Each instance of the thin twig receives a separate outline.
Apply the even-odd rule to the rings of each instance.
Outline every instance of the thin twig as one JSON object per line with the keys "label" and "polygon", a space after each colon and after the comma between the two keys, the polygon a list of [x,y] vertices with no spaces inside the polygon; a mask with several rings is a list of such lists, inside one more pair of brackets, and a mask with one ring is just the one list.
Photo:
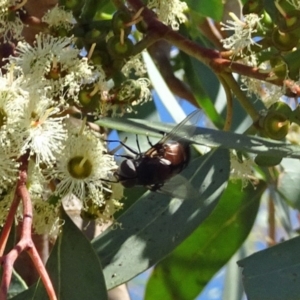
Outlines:
{"label": "thin twig", "polygon": [[254,106],[247,97],[238,84],[231,73],[223,73],[222,76],[223,80],[225,80],[227,84],[230,88],[238,100],[245,110],[247,112],[254,122],[258,120],[260,116],[259,113]]}
{"label": "thin twig", "polygon": [[16,194],[17,199],[21,198],[23,206],[23,220],[20,240],[9,253],[1,258],[2,265],[3,269],[3,273],[0,288],[0,300],[7,299],[7,295],[9,287],[11,280],[14,262],[20,254],[22,252],[26,250],[29,254],[33,262],[36,267],[39,274],[44,285],[50,300],[56,300],[57,298],[52,284],[50,279],[33,242],[32,237],[32,218],[33,218],[31,198],[26,186],[27,177],[28,157],[24,155],[22,163],[20,168],[19,179],[17,183]]}
{"label": "thin twig", "polygon": [[159,21],[153,11],[144,6],[143,2],[139,0],[127,0],[128,4],[136,11],[139,11],[143,6],[144,8],[141,15],[148,26],[147,36],[135,45],[135,54],[153,44],[160,39],[164,39],[192,57],[194,57],[211,68],[217,73],[228,72],[234,72],[246,76],[274,84],[278,86],[285,86],[285,88],[290,90],[296,95],[300,96],[300,86],[293,81],[288,79],[275,78],[271,80],[271,74],[267,73],[262,73],[259,68],[248,66],[241,63],[235,62],[228,58],[228,54],[230,57],[231,52],[220,52],[216,50],[203,47],[193,41],[190,40]]}
{"label": "thin twig", "polygon": [[276,228],[275,223],[276,225],[275,214],[275,208],[273,200],[271,194],[268,199],[268,238],[267,242],[269,247],[275,245],[276,243]]}
{"label": "thin twig", "polygon": [[226,97],[227,106],[226,107],[226,118],[223,130],[225,131],[229,131],[231,127],[233,115],[233,100],[232,93],[230,87],[227,83],[226,80],[223,79],[222,75],[218,76],[218,77],[225,91]]}
{"label": "thin twig", "polygon": [[9,235],[14,222],[15,215],[20,202],[20,197],[15,192],[14,198],[12,203],[7,217],[1,233],[0,242],[0,257],[2,257],[6,246]]}

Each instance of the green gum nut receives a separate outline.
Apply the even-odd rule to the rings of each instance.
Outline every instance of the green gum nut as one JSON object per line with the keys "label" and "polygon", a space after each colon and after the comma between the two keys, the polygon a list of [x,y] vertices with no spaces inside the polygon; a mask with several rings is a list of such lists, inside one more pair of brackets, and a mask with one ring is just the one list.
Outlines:
{"label": "green gum nut", "polygon": [[92,61],[94,65],[99,65],[101,66],[106,65],[110,62],[110,58],[107,52],[99,50],[94,50],[94,51],[91,57],[91,61]]}
{"label": "green gum nut", "polygon": [[300,26],[300,11],[295,10],[288,12],[286,17],[280,16],[278,22],[278,26],[281,32],[290,32],[294,31],[299,30]]}
{"label": "green gum nut", "polygon": [[140,32],[144,34],[147,33],[148,26],[146,22],[143,20],[142,20],[136,24],[136,29]]}
{"label": "green gum nut", "polygon": [[70,36],[69,31],[64,27],[59,27],[53,30],[55,31],[54,34],[56,36],[61,37],[65,37]]}
{"label": "green gum nut", "polygon": [[115,58],[126,58],[130,56],[133,50],[133,43],[129,38],[125,37],[123,42],[121,42],[120,38],[121,37],[117,35],[110,38],[107,43],[107,49],[110,55]]}
{"label": "green gum nut", "polygon": [[125,35],[129,35],[131,32],[132,26],[126,26],[127,23],[131,22],[132,16],[131,18],[131,14],[128,11],[124,10],[119,10],[113,15],[112,22],[112,28],[115,35],[119,35],[122,28],[124,31]]}
{"label": "green gum nut", "polygon": [[269,107],[269,111],[274,111],[279,112],[284,115],[288,120],[291,114],[292,114],[292,110],[290,106],[286,103],[281,101],[279,101],[273,104]]}
{"label": "green gum nut", "polygon": [[285,32],[287,33],[282,32],[277,28],[276,27],[273,31],[272,36],[272,42],[275,48],[276,48],[281,51],[287,51],[291,50],[295,47],[297,46],[299,38],[292,34],[293,33]]}
{"label": "green gum nut", "polygon": [[101,32],[97,29],[93,29],[89,31],[85,34],[85,39],[89,42],[97,42],[101,36]]}
{"label": "green gum nut", "polygon": [[98,93],[92,94],[93,90],[93,87],[89,86],[86,86],[80,90],[78,98],[80,103],[85,109],[89,111],[93,111],[99,107],[99,105],[100,97]]}
{"label": "green gum nut", "polygon": [[288,133],[289,128],[290,126],[290,122],[288,118],[282,113],[275,111],[269,111],[263,120],[263,126],[262,124],[263,133],[270,138],[276,140],[281,140],[285,138]]}
{"label": "green gum nut", "polygon": [[270,156],[266,155],[259,154],[255,157],[254,162],[259,166],[266,167],[270,167],[278,165],[282,160],[282,159],[283,158],[279,157]]}

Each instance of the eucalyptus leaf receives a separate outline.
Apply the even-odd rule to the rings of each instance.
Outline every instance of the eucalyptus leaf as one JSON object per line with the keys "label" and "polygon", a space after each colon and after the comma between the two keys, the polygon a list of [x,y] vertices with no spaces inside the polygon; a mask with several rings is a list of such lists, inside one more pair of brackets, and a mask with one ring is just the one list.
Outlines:
{"label": "eucalyptus leaf", "polygon": [[299,255],[300,243],[300,238],[297,237],[267,249],[254,254],[238,262],[238,265],[243,268],[243,282],[246,293],[249,300],[284,300],[299,299],[300,289],[300,259]]}
{"label": "eucalyptus leaf", "polygon": [[278,179],[278,190],[279,192],[283,197],[291,206],[295,208],[300,209],[300,184],[299,186],[300,178],[300,161],[291,159],[284,159],[282,162],[283,171]]}
{"label": "eucalyptus leaf", "polygon": [[194,0],[187,0],[186,2],[190,8],[204,15],[220,21],[223,13],[223,8],[222,1],[220,0],[204,0],[200,1]]}
{"label": "eucalyptus leaf", "polygon": [[14,270],[13,269],[12,280],[9,289],[8,297],[11,298],[16,295],[22,292],[28,288],[25,282],[18,273]]}
{"label": "eucalyptus leaf", "polygon": [[[102,271],[100,262],[90,243],[84,235],[70,219],[65,212],[62,217],[65,222],[57,239],[55,245],[47,262],[46,267],[59,300],[80,300],[84,299],[95,300],[107,299],[107,292]],[[14,298],[16,300],[27,299],[34,299],[38,300],[43,299],[48,299],[43,283],[39,280],[37,285],[33,286],[28,290]]]}
{"label": "eucalyptus leaf", "polygon": [[145,299],[174,299],[174,295],[178,295],[181,300],[194,299],[204,288],[209,281],[220,268],[224,266],[245,240],[249,233],[252,227],[257,214],[261,196],[266,188],[266,184],[262,181],[256,186],[249,184],[244,189],[241,180],[235,183],[230,182],[227,188],[215,209],[207,219],[182,243],[166,258],[156,266],[147,284],[146,295]]}
{"label": "eucalyptus leaf", "polygon": [[[195,144],[205,145],[211,147],[220,147],[253,153],[259,153],[277,157],[283,157],[300,158],[300,146],[296,145],[292,145],[285,142],[272,140],[264,138],[252,136],[248,136],[231,132],[220,131],[212,129],[197,127],[193,136],[184,136],[185,139]],[[96,121],[98,125],[123,131],[156,137],[161,137],[161,131],[168,132],[175,126],[163,123],[150,122],[143,120],[132,119],[122,120],[115,118],[102,118]],[[184,128],[182,128],[182,133],[184,134]],[[180,135],[180,131],[176,134]]]}
{"label": "eucalyptus leaf", "polygon": [[106,283],[109,289],[129,280],[150,267],[162,259],[173,250],[197,228],[209,215],[217,204],[219,199],[227,184],[229,173],[229,154],[227,150],[223,149],[216,149],[204,156],[194,160],[186,170],[182,173],[197,190],[199,194],[198,198],[188,198],[183,201],[179,199],[169,197],[158,193],[150,192],[146,193],[117,220],[120,224],[120,228],[111,227],[92,242],[102,262]]}
{"label": "eucalyptus leaf", "polygon": [[183,62],[183,66],[185,71],[186,80],[193,91],[196,99],[200,106],[208,117],[213,123],[217,128],[222,128],[224,124],[224,121],[217,111],[214,105],[218,95],[218,91],[220,87],[220,84],[215,75],[207,66],[192,57],[189,56],[184,53],[180,53],[180,56]]}

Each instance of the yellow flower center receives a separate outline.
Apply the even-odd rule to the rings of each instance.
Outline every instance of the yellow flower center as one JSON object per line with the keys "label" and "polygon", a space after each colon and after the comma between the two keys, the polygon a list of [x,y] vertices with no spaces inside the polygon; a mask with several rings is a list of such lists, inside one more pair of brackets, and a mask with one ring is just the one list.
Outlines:
{"label": "yellow flower center", "polygon": [[90,175],[92,171],[92,165],[90,161],[84,157],[82,156],[78,156],[71,158],[68,163],[68,170],[71,176],[77,179],[84,179],[90,176]]}

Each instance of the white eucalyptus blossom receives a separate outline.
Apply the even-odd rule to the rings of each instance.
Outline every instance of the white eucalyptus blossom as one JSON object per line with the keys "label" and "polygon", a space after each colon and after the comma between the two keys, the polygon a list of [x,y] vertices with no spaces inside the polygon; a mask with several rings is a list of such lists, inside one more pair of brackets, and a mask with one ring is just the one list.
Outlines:
{"label": "white eucalyptus blossom", "polygon": [[277,86],[271,83],[267,82],[261,82],[263,81],[257,79],[244,76],[241,76],[241,82],[243,83],[242,90],[246,91],[248,96],[252,96],[253,94],[257,96],[257,99],[260,99],[264,104],[266,108],[268,108],[273,104],[277,102],[283,97],[285,92],[285,88],[283,87]]}
{"label": "white eucalyptus blossom", "polygon": [[41,235],[44,234],[48,234],[51,236],[57,235],[58,231],[61,226],[62,222],[59,217],[59,211],[58,205],[53,204],[38,197],[32,197],[33,209],[33,224],[34,232]]}
{"label": "white eucalyptus blossom", "polygon": [[35,155],[37,164],[44,163],[47,165],[51,165],[55,161],[56,153],[61,151],[63,142],[67,136],[67,132],[64,126],[64,120],[68,117],[59,117],[55,115],[60,111],[58,107],[53,107],[50,100],[47,98],[40,99],[40,95],[32,95],[25,109],[21,124],[20,125],[26,135],[23,143],[22,152],[24,153],[29,151],[31,155]]}
{"label": "white eucalyptus blossom", "polygon": [[165,24],[171,26],[173,30],[178,30],[180,24],[186,22],[187,18],[185,14],[184,13],[188,8],[187,4],[185,2],[178,0],[149,0],[147,6],[149,8],[155,10],[156,13],[159,20]]}
{"label": "white eucalyptus blossom", "polygon": [[253,178],[253,170],[252,172],[253,161],[250,159],[243,159],[243,161],[242,162],[238,160],[237,156],[233,153],[231,151],[230,159],[231,167],[230,178],[234,180],[238,180],[238,179],[242,180],[242,187],[246,187],[248,183]]}
{"label": "white eucalyptus blossom", "polygon": [[70,30],[73,26],[75,22],[74,19],[72,12],[64,10],[63,7],[56,5],[56,6],[47,12],[45,14],[42,18],[42,21],[46,23],[51,27],[59,28],[63,28],[67,30]]}
{"label": "white eucalyptus blossom", "polygon": [[15,189],[12,189],[6,193],[6,192],[0,195],[0,227],[3,227],[6,221],[7,216],[11,206],[12,200],[13,202],[15,191]]}
{"label": "white eucalyptus blossom", "polygon": [[56,193],[61,196],[67,196],[74,195],[80,199],[84,204],[88,191],[96,191],[94,202],[99,204],[104,203],[103,191],[105,188],[101,180],[109,180],[117,167],[113,156],[106,153],[106,149],[101,140],[88,130],[84,130],[83,132],[70,132],[64,143],[64,148],[57,156],[57,160],[56,165],[51,168],[47,173],[47,178],[55,180],[59,182],[56,188]]}
{"label": "white eucalyptus blossom", "polygon": [[6,190],[12,186],[17,180],[19,175],[18,172],[19,163],[15,160],[17,159],[15,152],[16,154],[16,149],[12,148],[8,140],[7,142],[2,142],[0,145],[0,194],[1,194]]}
{"label": "white eucalyptus blossom", "polygon": [[72,38],[66,37],[53,37],[48,35],[38,34],[34,46],[24,42],[19,42],[16,48],[17,57],[10,57],[10,63],[16,66],[24,76],[24,80],[28,81],[28,84],[37,89],[47,89],[48,97],[59,98],[63,103],[66,98],[76,99],[81,86],[85,84],[93,82],[98,75],[99,71],[95,74],[93,71],[93,67],[88,64],[87,58],[80,56],[80,50],[75,48],[72,42]]}
{"label": "white eucalyptus blossom", "polygon": [[24,136],[24,132],[20,129],[20,120],[23,115],[25,107],[29,100],[29,93],[21,88],[21,84],[20,80],[14,80],[11,71],[5,75],[0,75],[0,143],[9,143],[10,146],[19,147],[16,145],[20,145]]}
{"label": "white eucalyptus blossom", "polygon": [[251,53],[251,45],[258,45],[253,38],[253,33],[256,33],[258,24],[261,19],[262,18],[255,14],[248,14],[245,16],[243,21],[238,19],[238,17],[233,13],[229,14],[232,19],[227,21],[227,24],[220,24],[223,26],[222,29],[224,31],[234,31],[234,34],[227,38],[221,40],[225,49],[232,50],[234,54],[242,53],[240,52],[246,48]]}
{"label": "white eucalyptus blossom", "polygon": [[17,10],[27,1],[20,2],[16,0],[0,0],[0,37],[4,39],[4,41],[8,41],[16,39],[17,40],[23,39],[22,34],[23,27],[24,27],[22,22],[19,16],[19,12]]}
{"label": "white eucalyptus blossom", "polygon": [[104,116],[108,114],[108,112],[112,112],[112,116],[122,116],[126,113],[134,112],[134,106],[141,105],[151,100],[152,98],[151,93],[149,89],[150,83],[149,79],[145,78],[140,78],[136,80],[128,80],[124,82],[121,88],[118,93],[117,97],[117,101],[109,101],[109,99],[101,102],[101,114]]}
{"label": "white eucalyptus blossom", "polygon": [[113,216],[116,211],[122,209],[123,205],[120,201],[123,197],[123,188],[122,184],[118,183],[109,183],[105,186],[104,184],[104,191],[102,191],[102,200],[103,201],[99,202],[99,191],[94,187],[88,190],[85,203],[83,203],[82,209],[87,217],[92,218],[97,224],[102,225],[106,223],[114,221],[114,217]]}
{"label": "white eucalyptus blossom", "polygon": [[145,75],[147,72],[144,62],[143,62],[141,54],[134,56],[129,59],[122,68],[122,70],[121,70],[125,76],[129,76],[132,71],[136,76],[141,76],[139,77],[145,76]]}

